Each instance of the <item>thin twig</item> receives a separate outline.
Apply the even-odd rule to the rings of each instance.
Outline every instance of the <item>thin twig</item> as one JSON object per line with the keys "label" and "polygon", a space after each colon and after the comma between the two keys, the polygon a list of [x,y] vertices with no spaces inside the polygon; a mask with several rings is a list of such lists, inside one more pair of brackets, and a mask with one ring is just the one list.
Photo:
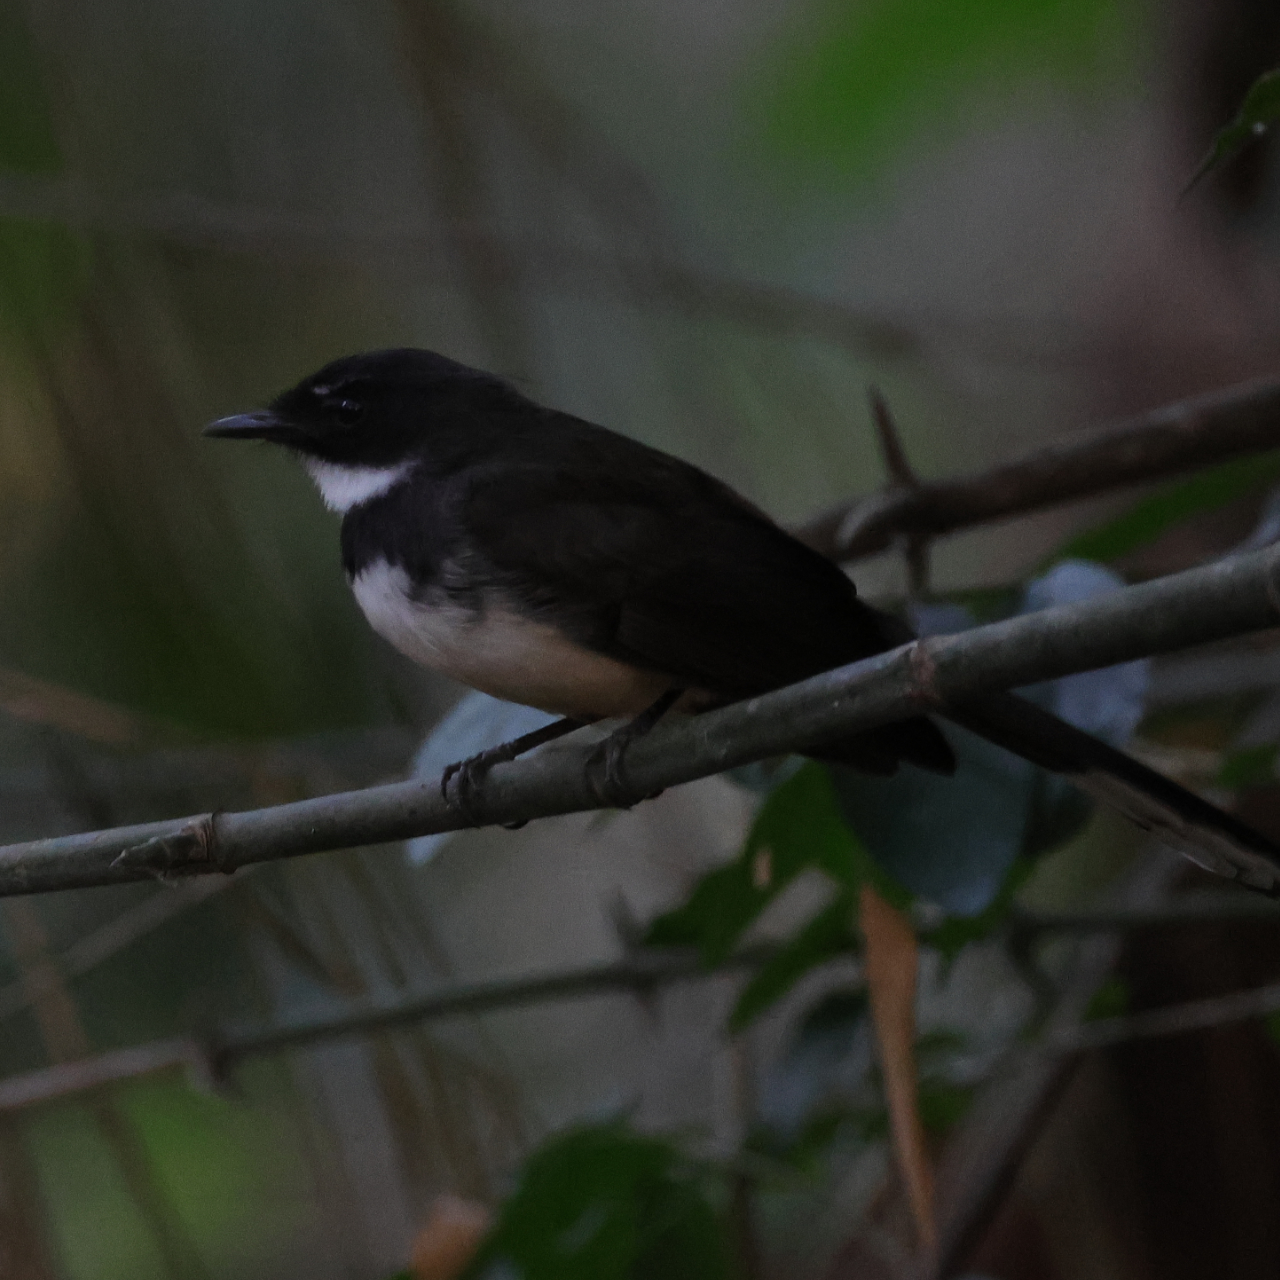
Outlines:
{"label": "thin twig", "polygon": [[693,950],[640,951],[613,962],[550,974],[446,984],[423,993],[402,996],[395,1000],[349,1005],[316,1017],[261,1029],[217,1034],[207,1040],[176,1038],[130,1047],[0,1080],[0,1112],[42,1105],[109,1084],[183,1066],[207,1083],[222,1078],[245,1059],[393,1029],[435,1019],[493,1011],[502,1008],[623,991],[642,996],[673,983],[698,980],[761,965],[777,953],[776,944],[762,943],[739,950],[717,966],[707,967]]}
{"label": "thin twig", "polygon": [[1057,1053],[1077,1053],[1094,1051],[1140,1040],[1178,1034],[1184,1034],[1263,1017],[1280,1011],[1280,983],[1189,1002],[1170,1007],[1099,1020],[1059,1032],[1048,1038],[1046,1047]]}
{"label": "thin twig", "polygon": [[0,1113],[17,1111],[93,1090],[128,1079],[136,1079],[181,1065],[203,1072],[201,1046],[192,1039],[177,1038],[135,1046],[58,1064],[0,1081]]}
{"label": "thin twig", "polygon": [[1009,929],[1031,934],[1052,933],[1083,934],[1087,933],[1128,932],[1190,924],[1255,922],[1280,926],[1280,904],[1251,894],[1231,892],[1206,892],[1197,894],[1187,894],[1156,907],[1144,908],[1103,908],[1078,912],[1048,912],[1014,908],[1009,919]]}
{"label": "thin twig", "polygon": [[421,1021],[622,990],[644,995],[670,983],[700,979],[715,973],[758,966],[776,954],[776,944],[763,943],[740,950],[715,967],[709,969],[694,951],[682,949],[645,950],[609,963],[543,975],[453,983],[425,993],[355,1009],[347,1008],[313,1018],[262,1030],[226,1034],[213,1042],[212,1058],[220,1073],[246,1058],[348,1036],[392,1029]]}
{"label": "thin twig", "polygon": [[1280,380],[1253,381],[1164,407],[1121,424],[1068,438],[966,478],[923,483],[914,488],[898,487],[831,509],[797,531],[808,544],[835,559],[852,560],[884,551],[899,537],[933,537],[1177,474],[1250,453],[1280,448]]}
{"label": "thin twig", "polygon": [[[986,692],[1019,686],[1275,625],[1280,619],[1280,548],[1270,547],[1087,600],[983,626],[957,635],[931,637],[728,707],[660,726],[628,749],[624,800],[634,804],[657,791],[744,764],[928,711],[941,711]],[[0,847],[0,895],[191,874],[226,873],[256,862],[459,829],[469,824],[443,799],[438,782],[415,780],[239,813],[211,814]],[[479,821],[487,826],[600,808],[587,768],[589,749],[568,746],[495,767],[477,788],[471,803]],[[1235,870],[1260,886],[1275,883],[1275,868],[1262,855]]]}

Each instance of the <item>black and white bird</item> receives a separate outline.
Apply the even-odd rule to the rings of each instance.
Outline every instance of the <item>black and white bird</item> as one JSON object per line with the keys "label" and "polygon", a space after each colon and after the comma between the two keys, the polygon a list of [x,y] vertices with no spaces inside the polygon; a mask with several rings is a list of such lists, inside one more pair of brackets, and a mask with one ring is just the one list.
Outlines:
{"label": "black and white bird", "polygon": [[[356,600],[373,628],[410,659],[478,690],[562,716],[560,723],[460,764],[445,778],[446,795],[463,807],[484,768],[587,722],[621,717],[629,723],[605,741],[602,796],[618,791],[624,747],[670,709],[693,712],[772,690],[896,646],[911,637],[902,622],[863,603],[847,575],[724,484],[692,465],[601,427],[533,402],[502,379],[428,351],[401,348],[336,359],[261,410],[218,420],[205,429],[210,436],[271,441],[296,453],[330,509],[341,514],[342,563]],[[946,712],[947,717],[1042,766],[1060,771],[1210,868],[1269,891],[1280,891],[1280,852],[1259,833],[1141,764],[1012,694],[997,694]],[[902,762],[946,774],[956,762],[937,725],[920,717],[804,748],[807,754],[875,773],[891,774]]]}

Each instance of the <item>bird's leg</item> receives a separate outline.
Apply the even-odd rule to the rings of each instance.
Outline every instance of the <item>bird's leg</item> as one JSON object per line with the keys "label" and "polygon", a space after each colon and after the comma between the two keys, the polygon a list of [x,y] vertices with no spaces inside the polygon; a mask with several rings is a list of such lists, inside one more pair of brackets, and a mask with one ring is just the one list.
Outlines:
{"label": "bird's leg", "polygon": [[[508,762],[537,747],[566,735],[594,721],[589,718],[583,719],[566,717],[503,744],[489,748],[464,760],[449,765],[443,772],[440,783],[442,796],[448,805],[456,810],[472,825],[480,825],[473,804],[475,790],[487,772],[496,764]],[[511,830],[523,826],[523,822],[508,824]]]}
{"label": "bird's leg", "polygon": [[602,804],[617,808],[626,807],[627,790],[622,768],[625,752],[632,743],[647,734],[683,694],[684,689],[669,689],[650,706],[596,745],[586,767],[589,784]]}

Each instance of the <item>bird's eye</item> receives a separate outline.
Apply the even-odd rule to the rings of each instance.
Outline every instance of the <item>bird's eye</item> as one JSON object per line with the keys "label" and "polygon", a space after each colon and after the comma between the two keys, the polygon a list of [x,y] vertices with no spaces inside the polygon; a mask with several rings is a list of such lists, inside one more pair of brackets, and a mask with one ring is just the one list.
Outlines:
{"label": "bird's eye", "polygon": [[336,407],[336,417],[343,426],[353,426],[360,420],[364,412],[364,407],[361,402],[351,399],[342,399]]}

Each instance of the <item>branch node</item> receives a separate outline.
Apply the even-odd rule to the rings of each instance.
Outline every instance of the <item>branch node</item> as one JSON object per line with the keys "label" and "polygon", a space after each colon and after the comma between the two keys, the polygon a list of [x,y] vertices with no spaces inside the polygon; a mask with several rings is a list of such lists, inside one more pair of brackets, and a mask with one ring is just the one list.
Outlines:
{"label": "branch node", "polygon": [[234,869],[222,865],[213,812],[195,817],[171,835],[153,837],[124,849],[111,863],[112,869],[144,871],[162,882],[169,882],[184,875],[209,873],[219,871],[230,875]]}
{"label": "branch node", "polygon": [[940,696],[937,689],[937,665],[930,651],[922,641],[916,641],[907,649],[906,660],[908,673],[909,695],[913,701],[927,708],[941,707],[944,701]]}

